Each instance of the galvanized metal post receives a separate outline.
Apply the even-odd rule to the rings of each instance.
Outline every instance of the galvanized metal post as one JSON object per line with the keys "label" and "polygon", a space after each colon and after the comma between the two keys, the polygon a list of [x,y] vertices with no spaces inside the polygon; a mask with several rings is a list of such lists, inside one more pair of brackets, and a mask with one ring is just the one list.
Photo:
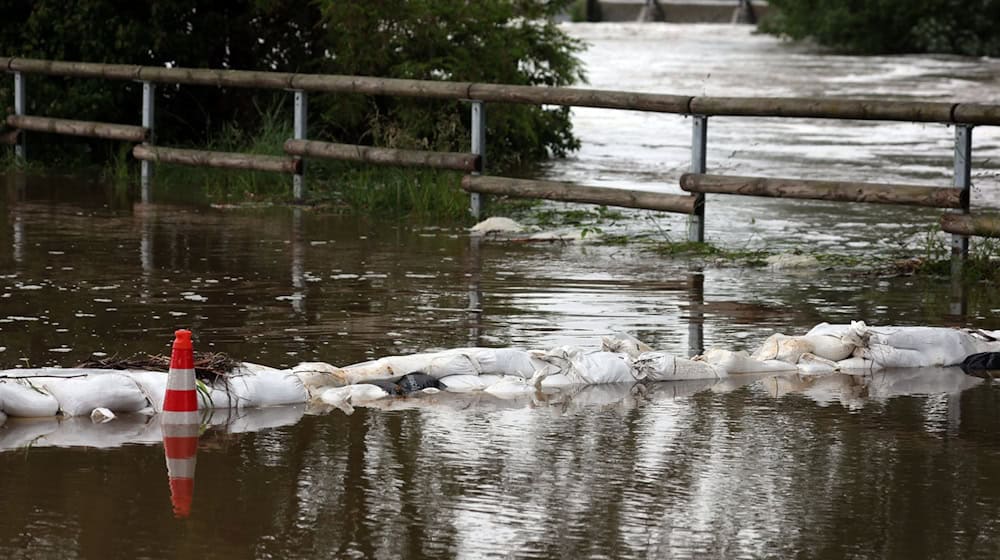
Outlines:
{"label": "galvanized metal post", "polygon": [[[471,151],[481,157],[481,170],[485,170],[486,164],[486,120],[485,105],[483,101],[473,100],[471,104]],[[470,193],[470,213],[474,218],[479,219],[481,214],[482,199],[480,193]],[[481,172],[473,172],[472,175],[479,175]]]}
{"label": "galvanized metal post", "polygon": [[[146,143],[155,145],[155,84],[147,81],[142,81],[142,126],[149,131],[146,139]],[[149,203],[151,200],[151,187],[153,171],[153,162],[145,160],[141,161],[141,199],[143,203]]]}
{"label": "galvanized metal post", "polygon": [[[26,115],[26,100],[25,77],[21,72],[14,72],[14,110],[16,115]],[[18,138],[15,148],[15,158],[19,163],[23,163],[26,159],[26,148],[25,133],[22,131]]]}
{"label": "galvanized metal post", "polygon": [[[308,114],[308,104],[307,93],[302,90],[294,90],[294,138],[303,140],[307,137]],[[305,195],[305,184],[304,180],[305,162],[303,161],[299,173],[296,173],[293,178],[293,197],[296,202],[303,202]]]}
{"label": "galvanized metal post", "polygon": [[[972,125],[956,125],[955,136],[954,163],[954,187],[962,190],[962,208],[958,211],[963,214],[970,214],[971,176]],[[966,294],[962,280],[963,266],[968,257],[969,247],[969,237],[953,234],[951,242],[951,291],[950,314],[957,316],[965,316],[967,305]]]}
{"label": "galvanized metal post", "polygon": [[[707,133],[708,117],[701,115],[693,115],[690,173],[706,173]],[[695,203],[695,212],[691,214],[688,226],[688,240],[692,242],[704,242],[705,215],[704,208],[705,197],[704,193],[697,193]]]}
{"label": "galvanized metal post", "polygon": [[[963,214],[970,214],[971,169],[972,125],[957,125],[955,133],[954,174],[954,183],[955,187],[962,190],[962,208],[958,211]],[[952,235],[952,243],[953,269],[957,260],[959,266],[961,266],[961,260],[967,259],[969,247],[969,238],[961,235]]]}

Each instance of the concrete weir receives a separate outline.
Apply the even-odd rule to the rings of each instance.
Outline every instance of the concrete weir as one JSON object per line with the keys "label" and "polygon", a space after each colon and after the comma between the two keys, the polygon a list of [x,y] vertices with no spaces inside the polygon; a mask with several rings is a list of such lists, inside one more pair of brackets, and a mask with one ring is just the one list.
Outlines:
{"label": "concrete weir", "polygon": [[[600,13],[600,21],[616,22],[631,21],[662,21],[675,23],[753,23],[745,19],[743,3],[738,0],[660,0],[653,2],[646,0],[601,0],[597,2]],[[766,15],[768,8],[767,2],[761,0],[751,1],[753,15],[758,20]]]}

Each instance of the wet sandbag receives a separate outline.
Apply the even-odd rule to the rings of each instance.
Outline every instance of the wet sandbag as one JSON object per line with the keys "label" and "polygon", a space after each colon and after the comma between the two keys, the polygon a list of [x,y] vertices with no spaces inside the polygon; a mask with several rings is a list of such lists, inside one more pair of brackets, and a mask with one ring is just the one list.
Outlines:
{"label": "wet sandbag", "polygon": [[94,409],[102,407],[115,412],[137,412],[149,406],[146,396],[131,378],[111,371],[76,378],[44,378],[40,382],[58,402],[60,410],[64,416],[89,416]]}
{"label": "wet sandbag", "polygon": [[366,383],[373,380],[397,380],[406,374],[418,372],[440,379],[451,375],[476,374],[480,373],[478,365],[472,356],[460,349],[438,352],[386,357],[371,361],[339,368],[334,374],[338,384],[347,385]]}
{"label": "wet sandbag", "polygon": [[59,410],[59,401],[43,388],[37,380],[21,379],[7,379],[0,379],[0,399],[3,403],[3,411],[9,416],[30,418],[55,416]]}
{"label": "wet sandbag", "polygon": [[631,358],[636,358],[642,353],[652,351],[652,348],[633,336],[626,333],[616,333],[612,335],[602,337],[602,351],[627,354]]}
{"label": "wet sandbag", "polygon": [[349,414],[353,413],[355,406],[359,406],[369,402],[381,399],[389,396],[389,393],[379,387],[369,384],[353,384],[345,386],[327,389],[320,396],[320,400],[329,405],[334,406]]}
{"label": "wet sandbag", "polygon": [[537,385],[546,377],[557,374],[564,374],[572,381],[579,384],[594,384],[632,382],[639,379],[633,371],[628,355],[601,351],[586,353],[581,348],[573,346],[562,346],[548,352],[535,354],[538,358],[546,363],[548,367],[537,371],[532,381]]}
{"label": "wet sandbag", "polygon": [[168,374],[164,372],[131,370],[125,370],[118,373],[131,379],[145,396],[151,408],[156,412],[161,412],[166,390]]}
{"label": "wet sandbag", "polygon": [[800,356],[797,365],[798,371],[803,374],[814,375],[819,375],[837,372],[840,369],[836,362],[815,355],[811,353],[807,353]]}
{"label": "wet sandbag", "polygon": [[634,360],[632,365],[636,373],[637,378],[652,381],[669,381],[715,379],[727,376],[727,371],[722,367],[706,362],[680,358],[668,353],[660,352],[645,352]]}
{"label": "wet sandbag", "polygon": [[199,408],[250,408],[305,403],[309,398],[309,394],[299,377],[289,371],[269,368],[242,375],[227,376],[213,383],[210,389],[208,403],[203,397],[199,397]]}
{"label": "wet sandbag", "polygon": [[463,351],[478,363],[478,375],[515,375],[527,379],[531,378],[538,369],[545,366],[545,362],[538,359],[532,352],[516,349],[494,348],[471,348]]}
{"label": "wet sandbag", "polygon": [[982,352],[967,356],[960,365],[963,372],[967,374],[982,377],[992,378],[1000,374],[1000,352]]}
{"label": "wet sandbag", "polygon": [[[911,366],[886,361],[882,362],[885,367],[917,367],[958,365],[969,355],[982,352],[1000,351],[1000,342],[985,340],[969,332],[950,328],[928,327],[885,327],[881,328],[870,328],[869,347],[881,344],[897,349],[917,351],[923,356],[918,365]],[[915,358],[907,357],[907,363],[913,363]]]}
{"label": "wet sandbag", "polygon": [[714,348],[706,351],[702,357],[702,361],[723,368],[728,374],[793,372],[797,370],[796,366],[779,360],[760,360],[752,358],[746,351],[732,351]]}
{"label": "wet sandbag", "polygon": [[759,360],[777,360],[793,364],[797,363],[801,355],[809,353],[828,360],[837,361],[851,356],[856,346],[838,336],[830,335],[787,336],[782,334],[774,334],[764,341],[761,346],[753,353],[752,358]]}
{"label": "wet sandbag", "polygon": [[484,374],[482,375],[461,375],[449,376],[441,379],[440,381],[445,391],[460,393],[481,391],[501,380],[503,376],[490,374]]}

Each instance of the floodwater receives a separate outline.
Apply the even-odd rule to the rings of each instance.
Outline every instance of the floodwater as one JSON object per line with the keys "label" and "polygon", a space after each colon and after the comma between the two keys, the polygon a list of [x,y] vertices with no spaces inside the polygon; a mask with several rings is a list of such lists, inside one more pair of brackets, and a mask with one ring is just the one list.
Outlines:
{"label": "floodwater", "polygon": [[[857,377],[731,379],[723,382],[594,387],[553,396],[504,400],[485,396],[397,400],[347,413],[290,407],[208,417],[199,442],[190,517],[176,517],[157,418],[125,417],[97,427],[87,419],[8,421],[0,427],[0,557],[266,557],[763,558],[996,558],[1000,549],[1000,435],[1000,395],[993,385],[948,368]],[[822,321],[999,327],[1000,299],[992,290],[967,285],[962,306],[947,280],[870,276],[833,270],[784,271],[691,265],[624,245],[475,243],[461,228],[340,216],[306,208],[223,209],[183,202],[185,193],[156,193],[154,204],[141,204],[129,193],[79,178],[6,176],[0,187],[0,361],[3,366],[73,365],[93,355],[167,352],[174,328],[192,328],[197,350],[226,352],[239,359],[278,367],[315,359],[343,365],[383,355],[471,345],[544,348],[565,343],[597,348],[603,335],[624,330],[665,351],[686,355],[700,347],[751,348],[775,331],[797,334]],[[800,95],[819,93],[995,101],[995,61],[923,57],[823,57],[732,26],[570,26],[593,46],[586,56],[593,86],[677,93]],[[873,179],[948,185],[951,131],[942,126],[896,126],[712,119],[708,167],[735,173]],[[709,197],[708,237],[745,243],[816,245],[847,253],[904,247],[925,232],[934,215],[907,210]],[[580,110],[574,116],[585,148],[575,157],[548,167],[544,174],[591,183],[643,187],[675,177],[686,164],[689,123],[680,117]],[[977,128],[976,199],[994,200],[996,138]],[[620,228],[683,233],[680,218],[628,212]]]}

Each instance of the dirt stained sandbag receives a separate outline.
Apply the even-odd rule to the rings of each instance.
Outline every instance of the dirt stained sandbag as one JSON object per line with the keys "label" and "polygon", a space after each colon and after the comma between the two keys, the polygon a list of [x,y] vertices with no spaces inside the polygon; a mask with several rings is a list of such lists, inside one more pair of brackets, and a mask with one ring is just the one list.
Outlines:
{"label": "dirt stained sandbag", "polygon": [[81,416],[90,415],[95,408],[106,408],[114,412],[137,412],[149,406],[146,396],[136,383],[130,377],[110,371],[78,378],[47,378],[40,381],[41,385],[58,401],[60,411],[66,416]]}

